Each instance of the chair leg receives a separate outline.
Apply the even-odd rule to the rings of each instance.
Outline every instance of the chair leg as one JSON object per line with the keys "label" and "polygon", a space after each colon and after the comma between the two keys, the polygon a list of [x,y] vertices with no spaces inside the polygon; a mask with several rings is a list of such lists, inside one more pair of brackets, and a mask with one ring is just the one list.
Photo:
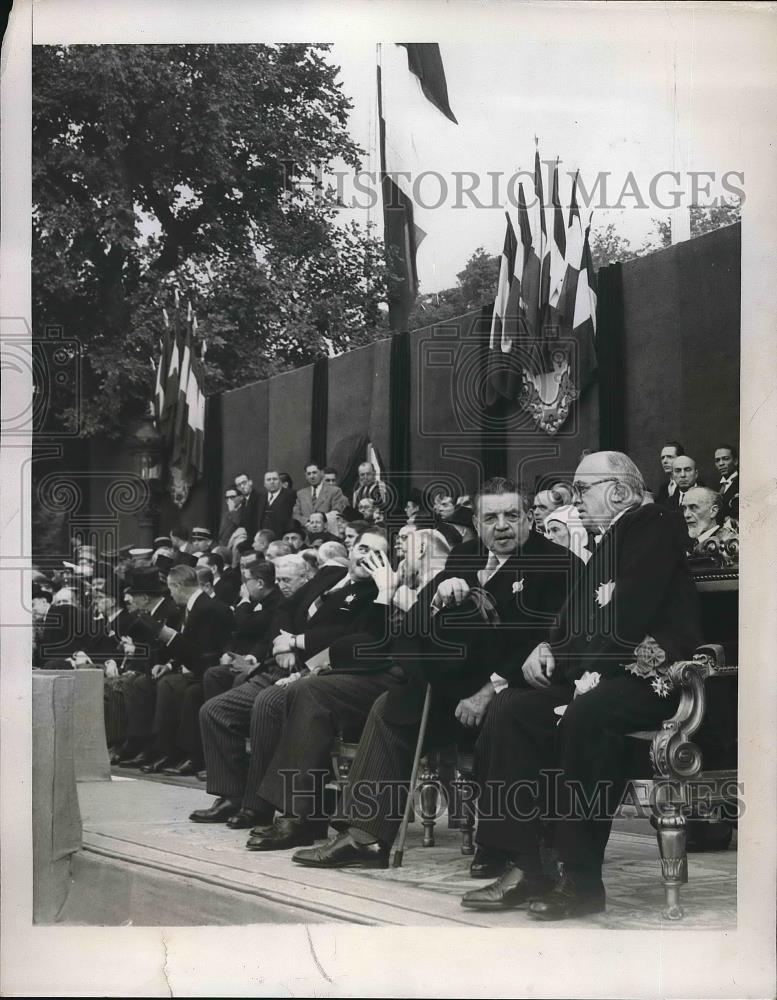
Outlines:
{"label": "chair leg", "polygon": [[435,826],[439,799],[439,780],[435,764],[430,755],[424,759],[419,780],[419,800],[421,816],[423,827],[423,847],[431,847],[435,846],[434,830]]}
{"label": "chair leg", "polygon": [[461,851],[462,855],[474,855],[474,844],[473,840],[475,827],[474,786],[474,776],[472,771],[460,767],[458,776],[455,783],[457,801],[460,811]]}
{"label": "chair leg", "polygon": [[664,917],[669,920],[680,920],[683,916],[683,910],[680,900],[680,887],[687,882],[686,821],[679,809],[666,812],[662,811],[650,819],[656,830],[661,862],[662,877],[665,893],[665,904]]}

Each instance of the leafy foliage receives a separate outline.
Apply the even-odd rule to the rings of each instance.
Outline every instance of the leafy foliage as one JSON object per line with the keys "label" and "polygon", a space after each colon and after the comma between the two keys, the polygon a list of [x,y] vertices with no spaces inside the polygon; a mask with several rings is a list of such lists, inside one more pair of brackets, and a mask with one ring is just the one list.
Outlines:
{"label": "leafy foliage", "polygon": [[87,365],[81,424],[84,433],[116,433],[150,399],[164,304],[170,309],[173,285],[195,306],[201,333],[207,335],[206,388],[209,394],[367,342],[385,328],[386,273],[381,243],[359,225],[338,225],[336,198],[319,178],[335,158],[356,170],[361,152],[346,131],[350,104],[340,87],[337,68],[324,59],[328,45],[37,46],[33,58],[33,295],[35,336],[54,324],[81,341]]}
{"label": "leafy foliage", "polygon": [[435,293],[419,296],[409,319],[409,329],[415,329],[433,325],[477,309],[486,303],[493,302],[497,290],[500,261],[499,256],[488,255],[482,247],[478,247],[470,257],[462,271],[457,274],[457,284],[454,288]]}

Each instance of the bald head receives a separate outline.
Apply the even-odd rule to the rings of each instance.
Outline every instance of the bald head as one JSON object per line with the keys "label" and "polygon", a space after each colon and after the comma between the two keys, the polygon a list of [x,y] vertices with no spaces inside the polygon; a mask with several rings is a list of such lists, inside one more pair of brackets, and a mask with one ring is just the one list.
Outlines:
{"label": "bald head", "polygon": [[686,455],[680,455],[672,461],[672,477],[678,488],[682,492],[684,492],[696,484],[698,477],[698,473],[695,461],[690,457]]}
{"label": "bald head", "polygon": [[584,457],[576,470],[574,485],[574,502],[584,526],[589,530],[606,528],[618,514],[634,506],[641,504],[645,490],[643,477],[635,463],[624,453],[613,451],[598,451]]}

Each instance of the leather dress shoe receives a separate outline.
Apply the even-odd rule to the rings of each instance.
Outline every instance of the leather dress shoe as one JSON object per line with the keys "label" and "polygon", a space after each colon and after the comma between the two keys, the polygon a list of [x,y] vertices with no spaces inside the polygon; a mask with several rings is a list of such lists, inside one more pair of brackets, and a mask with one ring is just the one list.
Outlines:
{"label": "leather dress shoe", "polygon": [[143,750],[135,755],[126,759],[120,759],[120,766],[127,768],[140,768],[144,765],[151,763],[151,759],[148,753]]}
{"label": "leather dress shoe", "polygon": [[119,751],[114,751],[110,753],[109,761],[111,766],[118,766],[121,762],[121,755]]}
{"label": "leather dress shoe", "polygon": [[204,768],[203,770],[198,771],[196,776],[199,781],[205,782],[207,779],[207,772]]}
{"label": "leather dress shoe", "polygon": [[195,776],[200,768],[200,764],[188,759],[177,765],[163,768],[162,774],[174,776]]}
{"label": "leather dress shoe", "polygon": [[565,873],[552,890],[540,898],[535,898],[529,905],[528,912],[531,917],[541,920],[552,921],[602,912],[606,909],[606,898],[603,884],[583,887],[576,885]]}
{"label": "leather dress shoe", "polygon": [[291,817],[278,817],[265,833],[251,835],[248,840],[246,846],[250,851],[266,851],[283,850],[312,844],[315,838],[308,824]]}
{"label": "leather dress shoe", "polygon": [[543,875],[526,872],[511,861],[507,860],[503,873],[496,881],[487,886],[466,893],[461,901],[462,907],[481,910],[506,910],[520,908],[550,889],[550,884]]}
{"label": "leather dress shoe", "polygon": [[172,762],[169,757],[165,756],[152,761],[141,766],[140,769],[142,773],[155,774],[162,772],[165,768],[170,766]]}
{"label": "leather dress shoe", "polygon": [[496,879],[502,874],[509,859],[503,852],[492,848],[477,847],[470,865],[470,877],[477,879]]}
{"label": "leather dress shoe", "polygon": [[254,810],[243,807],[236,813],[227,820],[227,826],[231,829],[243,829],[256,828],[251,830],[252,834],[257,831],[264,831],[269,830],[272,826],[272,819],[268,820],[263,826],[261,823],[261,815]]}
{"label": "leather dress shoe", "polygon": [[347,831],[340,834],[328,841],[322,846],[296,852],[292,857],[293,861],[304,866],[322,868],[389,868],[389,850],[377,842],[365,845],[356,843]]}
{"label": "leather dress shoe", "polygon": [[231,818],[240,812],[240,804],[226,797],[218,797],[210,808],[196,810],[191,813],[189,817],[190,820],[197,823],[225,823]]}

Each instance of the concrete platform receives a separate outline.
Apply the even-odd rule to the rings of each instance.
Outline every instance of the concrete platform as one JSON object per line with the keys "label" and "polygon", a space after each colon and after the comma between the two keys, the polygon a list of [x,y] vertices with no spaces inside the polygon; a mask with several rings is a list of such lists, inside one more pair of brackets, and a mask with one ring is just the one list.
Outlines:
{"label": "concrete platform", "polygon": [[[436,848],[420,847],[420,825],[411,825],[403,868],[380,871],[318,871],[293,864],[290,851],[263,854],[245,851],[246,831],[231,831],[223,826],[194,825],[187,819],[191,810],[209,805],[212,800],[194,779],[139,778],[136,772],[115,773],[112,782],[80,783],[79,795],[84,831],[84,850],[74,862],[71,893],[57,923],[128,924],[155,926],[266,923],[351,923],[368,925],[514,927],[536,925],[521,910],[497,914],[469,912],[460,906],[461,895],[478,884],[468,877],[468,859],[460,854],[458,834],[438,822]],[[566,923],[564,927],[694,930],[736,928],[736,850],[690,856],[689,883],[682,894],[686,915],[681,923],[663,921],[661,911],[663,898],[655,838],[646,822],[620,823],[610,839],[604,875],[609,904],[605,914]]]}

